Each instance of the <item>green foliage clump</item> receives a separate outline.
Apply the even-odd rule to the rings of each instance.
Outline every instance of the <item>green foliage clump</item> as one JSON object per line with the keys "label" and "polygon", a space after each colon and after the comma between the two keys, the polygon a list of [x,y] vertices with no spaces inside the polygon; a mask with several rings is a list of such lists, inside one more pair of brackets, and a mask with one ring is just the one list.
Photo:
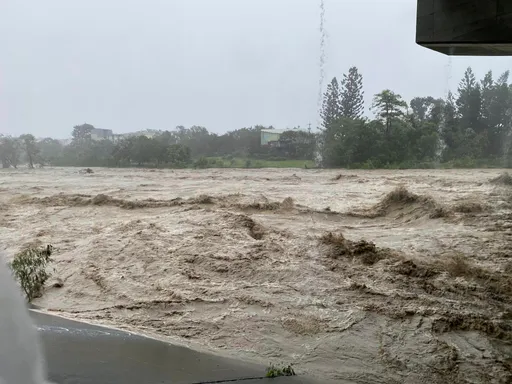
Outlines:
{"label": "green foliage clump", "polygon": [[281,368],[278,367],[273,364],[267,368],[266,377],[269,378],[274,378],[286,376],[296,376],[296,374],[292,366],[292,365],[285,366]]}
{"label": "green foliage clump", "polygon": [[42,248],[30,247],[15,255],[14,259],[8,264],[13,273],[15,278],[19,283],[25,294],[28,302],[31,302],[33,299],[41,296],[45,283],[52,276],[46,271],[47,267],[53,260],[51,257],[53,249],[51,245]]}
{"label": "green foliage clump", "polygon": [[194,168],[198,168],[202,169],[207,168],[209,164],[208,159],[204,158],[206,157],[202,157],[200,158],[194,162]]}

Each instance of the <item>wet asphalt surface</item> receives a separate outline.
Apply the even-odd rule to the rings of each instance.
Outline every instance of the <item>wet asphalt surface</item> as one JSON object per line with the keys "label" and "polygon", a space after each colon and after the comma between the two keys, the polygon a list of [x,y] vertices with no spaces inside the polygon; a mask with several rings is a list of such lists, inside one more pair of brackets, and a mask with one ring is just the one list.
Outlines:
{"label": "wet asphalt surface", "polygon": [[57,384],[163,384],[234,383],[238,382],[246,384],[257,383],[293,383],[312,384],[315,382],[299,376],[270,379],[264,378],[266,367],[200,352],[184,347],[173,345],[121,331],[68,320],[38,312],[29,311],[36,324],[43,342],[50,380]]}

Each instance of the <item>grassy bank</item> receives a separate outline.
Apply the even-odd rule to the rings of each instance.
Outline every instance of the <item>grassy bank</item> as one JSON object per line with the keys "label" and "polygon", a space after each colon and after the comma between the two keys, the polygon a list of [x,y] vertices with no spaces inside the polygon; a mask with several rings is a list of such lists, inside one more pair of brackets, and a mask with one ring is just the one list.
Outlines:
{"label": "grassy bank", "polygon": [[[136,165],[136,164],[94,163],[89,162],[81,164],[69,164],[57,162],[52,166],[63,167],[82,167],[143,168],[198,169],[217,168],[253,169],[274,168],[289,168],[312,169],[317,167],[314,161],[310,160],[263,159],[234,157],[226,156],[228,157],[208,157],[196,158],[189,164],[178,166],[150,164]],[[395,170],[418,169],[471,169],[494,168],[511,168],[512,161],[508,159],[484,159],[462,158],[445,162],[438,162],[434,161],[426,162],[419,162],[411,161],[396,163],[384,163],[377,161],[373,162],[369,160],[363,163],[354,163],[344,167],[325,167],[328,169],[360,169],[364,170],[379,169]]]}
{"label": "grassy bank", "polygon": [[470,169],[493,168],[510,168],[512,165],[511,159],[476,159],[467,157],[443,162],[435,161],[425,162],[409,161],[397,163],[384,163],[377,161],[373,162],[369,160],[363,163],[354,163],[347,167],[349,169],[416,169]]}
{"label": "grassy bank", "polygon": [[[221,168],[315,168],[316,166],[314,161],[308,160],[269,160],[257,159],[235,158],[209,157],[197,160],[194,164],[197,167],[212,168],[216,167]],[[207,163],[204,162],[203,159],[207,161]]]}

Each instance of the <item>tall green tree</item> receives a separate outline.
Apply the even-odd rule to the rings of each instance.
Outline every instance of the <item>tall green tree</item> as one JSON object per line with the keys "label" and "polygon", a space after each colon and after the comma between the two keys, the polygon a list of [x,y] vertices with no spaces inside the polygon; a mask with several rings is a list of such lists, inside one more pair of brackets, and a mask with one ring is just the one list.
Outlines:
{"label": "tall green tree", "polygon": [[411,113],[410,118],[414,126],[418,126],[426,122],[433,124],[439,127],[443,120],[443,109],[445,101],[441,99],[436,99],[432,97],[416,97],[411,100],[409,104]]}
{"label": "tall green tree", "polygon": [[25,134],[20,136],[20,140],[24,149],[29,168],[32,169],[34,168],[34,163],[36,160],[36,158],[39,154],[40,150],[37,145],[36,140],[34,136],[30,134]]}
{"label": "tall green tree", "polygon": [[482,124],[486,127],[492,126],[492,117],[491,106],[493,102],[495,95],[495,84],[493,79],[493,75],[492,71],[488,71],[483,78],[480,83],[481,91],[481,114]]}
{"label": "tall green tree", "polygon": [[455,99],[452,93],[449,92],[443,108],[443,125],[441,129],[441,137],[446,147],[443,153],[444,160],[450,160],[457,156],[457,152],[460,145],[460,138],[461,136],[459,126],[459,120],[457,114],[457,108],[455,104]]}
{"label": "tall green tree", "polygon": [[65,151],[66,155],[69,159],[73,159],[74,165],[86,166],[88,161],[87,158],[91,157],[92,142],[91,133],[95,126],[85,123],[85,124],[74,126],[72,133],[72,141],[70,147]]}
{"label": "tall green tree", "polygon": [[11,167],[17,168],[20,160],[21,152],[21,148],[19,140],[10,136],[0,136],[0,161],[2,164],[2,168],[7,168]]}
{"label": "tall green tree", "polygon": [[486,155],[494,158],[503,156],[508,149],[506,145],[508,141],[508,135],[511,130],[512,106],[512,93],[508,85],[509,77],[509,71],[505,71],[497,80],[493,82],[491,72],[488,73],[482,82],[482,121],[487,133],[488,148]]}
{"label": "tall green tree", "polygon": [[322,127],[324,130],[328,130],[330,128],[342,117],[341,100],[341,96],[340,89],[338,81],[336,77],[334,77],[328,86],[326,91],[324,94],[323,104],[321,109]]}
{"label": "tall green tree", "polygon": [[[458,96],[456,100],[457,112],[463,130],[471,130],[476,134],[481,133],[483,128],[481,123],[482,111],[482,98],[481,87],[478,83],[472,70],[471,67],[468,67],[463,78],[460,82],[458,88]],[[492,83],[492,78],[490,80]]]}
{"label": "tall green tree", "polygon": [[358,71],[357,67],[350,67],[348,74],[344,74],[341,84],[340,107],[340,113],[344,118],[357,119],[362,117],[364,110],[364,102],[363,79],[362,75]]}
{"label": "tall green tree", "polygon": [[340,125],[339,124],[342,117],[341,112],[341,96],[339,84],[337,78],[334,77],[327,87],[324,97],[321,112],[322,124],[321,128],[322,132],[318,143],[319,151],[324,162],[330,156],[327,152],[331,150],[333,142],[337,140],[336,135],[341,136],[344,134],[340,130]]}
{"label": "tall green tree", "polygon": [[85,123],[81,125],[74,126],[72,133],[72,139],[74,144],[76,144],[80,145],[87,144],[91,141],[91,133],[94,128],[94,126],[90,124]]}
{"label": "tall green tree", "polygon": [[396,120],[405,116],[407,104],[402,98],[402,96],[390,90],[384,90],[374,96],[372,108],[378,119],[382,121],[385,125],[385,131],[388,136],[391,132],[391,128],[393,120]]}
{"label": "tall green tree", "polygon": [[412,113],[411,118],[412,116],[413,121],[418,122],[423,122],[427,120],[430,112],[435,100],[433,97],[415,97],[410,101],[410,106]]}
{"label": "tall green tree", "polygon": [[[458,122],[457,135],[457,149],[453,156],[460,158],[480,158],[485,157],[488,150],[488,137],[487,128],[482,112],[483,108],[482,91],[482,86],[477,81],[471,67],[468,67],[458,87],[458,94],[455,103]],[[488,89],[487,92],[492,94],[492,75],[488,74],[483,82]]]}

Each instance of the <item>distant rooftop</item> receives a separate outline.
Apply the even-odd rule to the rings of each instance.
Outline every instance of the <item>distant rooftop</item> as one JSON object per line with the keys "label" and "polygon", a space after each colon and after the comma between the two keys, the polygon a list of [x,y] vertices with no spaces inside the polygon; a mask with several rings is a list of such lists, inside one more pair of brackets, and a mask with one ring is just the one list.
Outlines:
{"label": "distant rooftop", "polygon": [[283,133],[292,131],[297,132],[305,132],[307,131],[301,128],[289,128],[287,129],[261,129],[261,132],[268,133],[283,134]]}
{"label": "distant rooftop", "polygon": [[268,133],[270,133],[281,134],[290,130],[291,129],[261,129],[261,132]]}

